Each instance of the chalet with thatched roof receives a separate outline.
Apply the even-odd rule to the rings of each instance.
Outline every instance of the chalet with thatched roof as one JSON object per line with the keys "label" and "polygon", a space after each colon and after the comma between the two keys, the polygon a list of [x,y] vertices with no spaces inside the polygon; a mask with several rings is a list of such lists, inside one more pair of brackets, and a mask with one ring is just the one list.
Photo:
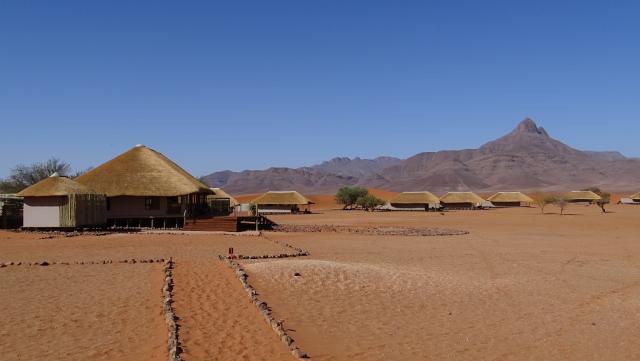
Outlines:
{"label": "chalet with thatched roof", "polygon": [[75,228],[104,226],[106,222],[106,197],[92,189],[73,180],[55,173],[49,177],[21,191],[17,195],[24,198],[23,221],[23,227],[28,228]]}
{"label": "chalet with thatched roof", "polygon": [[405,210],[422,210],[427,211],[431,209],[436,209],[440,207],[440,199],[428,191],[421,191],[419,192],[402,192],[389,201],[390,206],[394,209]]}
{"label": "chalet with thatched roof", "polygon": [[530,206],[535,202],[532,198],[520,192],[499,192],[486,199],[489,201],[496,207],[513,207]]}
{"label": "chalet with thatched roof", "polygon": [[233,212],[234,208],[239,204],[237,200],[220,188],[210,188],[213,193],[207,196],[207,202],[211,210],[213,215],[227,215]]}
{"label": "chalet with thatched roof", "polygon": [[213,193],[208,187],[162,154],[142,145],[138,145],[80,176],[76,181],[107,196],[107,222],[111,226],[158,227],[181,227],[185,216],[194,217],[207,211],[207,196]]}
{"label": "chalet with thatched roof", "polygon": [[633,200],[635,202],[640,202],[640,192],[630,196],[629,198]]}
{"label": "chalet with thatched roof", "polygon": [[572,191],[565,194],[564,198],[567,202],[574,203],[585,203],[592,204],[602,199],[599,195],[591,191]]}
{"label": "chalet with thatched roof", "polygon": [[472,192],[449,192],[440,198],[440,202],[444,208],[449,209],[475,209],[480,208],[485,200],[480,197]]}
{"label": "chalet with thatched roof", "polygon": [[257,205],[259,213],[263,214],[274,213],[299,213],[302,206],[304,213],[308,213],[310,210],[310,205],[315,204],[296,191],[269,191],[260,196],[252,201],[251,203]]}

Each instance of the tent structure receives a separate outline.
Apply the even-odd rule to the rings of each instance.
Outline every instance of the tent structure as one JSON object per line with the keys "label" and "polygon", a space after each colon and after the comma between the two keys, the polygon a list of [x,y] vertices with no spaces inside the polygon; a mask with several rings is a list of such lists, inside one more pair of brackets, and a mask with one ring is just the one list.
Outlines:
{"label": "tent structure", "polygon": [[17,195],[24,198],[23,221],[23,228],[75,228],[103,226],[106,222],[106,198],[104,194],[100,194],[94,190],[73,180],[55,173],[49,177],[21,191]]}
{"label": "tent structure", "polygon": [[485,200],[472,192],[449,192],[440,198],[440,202],[445,209],[476,209],[480,207]]}
{"label": "tent structure", "polygon": [[587,203],[591,204],[601,200],[601,197],[595,193],[591,191],[572,191],[565,194],[564,197],[565,200],[571,203]]}
{"label": "tent structure", "polygon": [[227,215],[233,212],[233,209],[239,204],[237,200],[220,188],[210,188],[213,194],[207,196],[207,202],[213,214],[218,215]]}
{"label": "tent structure", "polygon": [[428,191],[420,191],[418,192],[402,192],[388,202],[394,210],[420,210],[427,211],[431,209],[436,209],[440,207],[440,199]]}
{"label": "tent structure", "polygon": [[75,181],[107,196],[107,221],[109,226],[156,227],[181,227],[185,217],[195,217],[208,212],[207,196],[214,193],[208,187],[162,154],[143,145],[138,145],[80,176]]}
{"label": "tent structure", "polygon": [[310,205],[314,203],[296,191],[269,191],[258,197],[251,202],[257,205],[258,209],[258,213],[262,214],[275,213],[296,213],[300,212],[300,206],[304,206],[304,212],[307,213],[310,211]]}
{"label": "tent structure", "polygon": [[514,207],[529,206],[533,204],[534,200],[530,197],[520,192],[498,192],[486,199],[491,202],[494,206],[499,207]]}

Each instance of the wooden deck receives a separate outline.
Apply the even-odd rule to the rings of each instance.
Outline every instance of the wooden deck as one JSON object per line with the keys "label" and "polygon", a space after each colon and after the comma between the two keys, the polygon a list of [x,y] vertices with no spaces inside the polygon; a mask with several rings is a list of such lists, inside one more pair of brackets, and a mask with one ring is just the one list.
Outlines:
{"label": "wooden deck", "polygon": [[248,230],[255,230],[257,221],[259,229],[271,229],[275,224],[274,222],[263,216],[218,216],[216,217],[212,217],[192,219],[188,219],[184,225],[183,230],[188,231],[211,231],[238,232]]}

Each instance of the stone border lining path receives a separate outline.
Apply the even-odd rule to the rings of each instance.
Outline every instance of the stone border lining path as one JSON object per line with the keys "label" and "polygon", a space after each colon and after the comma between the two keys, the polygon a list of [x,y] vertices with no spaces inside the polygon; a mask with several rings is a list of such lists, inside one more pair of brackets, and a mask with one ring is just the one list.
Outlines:
{"label": "stone border lining path", "polygon": [[168,332],[168,343],[167,347],[168,353],[168,361],[182,361],[180,354],[182,350],[181,349],[180,343],[178,335],[179,327],[177,323],[177,318],[173,304],[173,273],[174,263],[171,258],[165,262],[163,269],[165,276],[165,282],[162,290],[163,294],[163,310]]}
{"label": "stone border lining path", "polygon": [[283,326],[284,320],[277,320],[273,317],[272,312],[267,303],[259,299],[255,288],[248,283],[248,275],[244,270],[239,263],[232,259],[223,256],[219,256],[220,260],[226,262],[236,275],[250,299],[264,318],[268,325],[270,325],[274,331],[296,359],[308,359],[309,357],[306,352],[302,351],[295,343],[292,337],[287,332]]}

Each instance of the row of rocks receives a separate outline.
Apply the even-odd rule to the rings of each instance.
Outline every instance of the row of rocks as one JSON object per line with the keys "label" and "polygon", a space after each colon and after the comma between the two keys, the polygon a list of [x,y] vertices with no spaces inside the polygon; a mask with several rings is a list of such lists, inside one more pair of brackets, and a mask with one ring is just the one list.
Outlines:
{"label": "row of rocks", "polygon": [[169,361],[181,361],[181,355],[180,357],[181,349],[178,334],[179,326],[178,328],[177,319],[173,305],[173,271],[174,263],[171,258],[165,262],[163,269],[165,276],[164,285],[162,289],[163,299],[163,310],[168,332],[168,343],[167,348],[169,357],[168,358]]}
{"label": "row of rocks", "polygon": [[286,224],[274,226],[274,231],[289,233],[343,233],[369,235],[409,236],[439,236],[462,235],[470,233],[465,230],[442,228],[423,228],[401,227],[389,227],[375,226],[361,227],[334,225],[305,225]]}
{"label": "row of rocks", "polygon": [[272,312],[267,303],[259,299],[258,295],[254,287],[249,284],[248,279],[248,275],[238,262],[223,256],[219,256],[220,260],[226,261],[236,275],[245,291],[249,297],[251,302],[254,304],[267,323],[276,333],[280,339],[288,348],[293,356],[297,359],[307,359],[310,357],[296,345],[292,337],[291,337],[283,326],[284,321],[275,319],[272,314]]}
{"label": "row of rocks", "polygon": [[23,265],[28,266],[39,266],[62,265],[94,265],[103,264],[126,263],[132,264],[141,263],[161,263],[165,262],[164,258],[154,259],[135,259],[131,258],[133,259],[118,260],[84,261],[74,261],[70,262],[64,261],[52,261],[20,262],[22,261],[14,262],[8,262],[0,263],[0,268],[11,266],[19,266]]}

